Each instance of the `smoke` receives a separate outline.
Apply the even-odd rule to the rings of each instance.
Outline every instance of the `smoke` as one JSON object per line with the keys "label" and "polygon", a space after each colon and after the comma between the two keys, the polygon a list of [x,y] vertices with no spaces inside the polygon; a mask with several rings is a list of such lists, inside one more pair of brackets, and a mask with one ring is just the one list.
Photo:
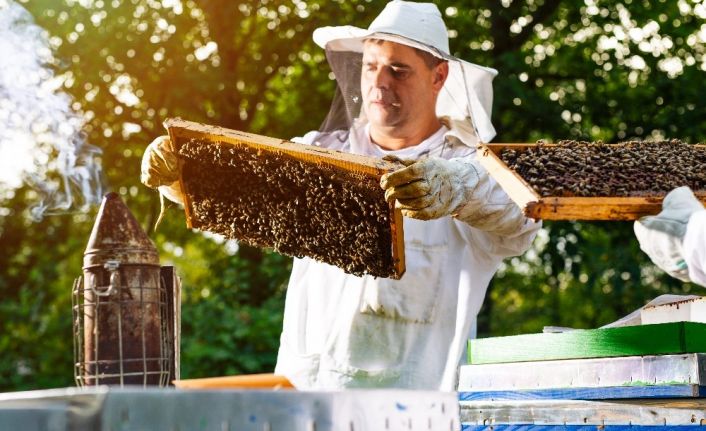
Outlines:
{"label": "smoke", "polygon": [[63,213],[76,210],[85,210],[92,204],[100,202],[103,192],[100,159],[101,149],[86,143],[82,131],[84,120],[72,107],[72,99],[60,90],[62,79],[54,74],[52,67],[56,63],[45,32],[35,24],[29,12],[12,0],[0,0],[0,188],[15,190],[23,184],[29,185],[36,192],[36,200],[31,203],[30,214],[34,220],[39,220],[45,215]]}

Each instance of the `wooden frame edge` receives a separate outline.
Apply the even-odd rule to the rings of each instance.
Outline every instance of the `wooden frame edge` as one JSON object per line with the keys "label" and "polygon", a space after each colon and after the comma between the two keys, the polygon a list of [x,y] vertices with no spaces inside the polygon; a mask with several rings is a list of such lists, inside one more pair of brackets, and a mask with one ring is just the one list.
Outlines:
{"label": "wooden frame edge", "polygon": [[406,271],[406,268],[404,234],[404,224],[401,210],[395,208],[394,202],[389,204],[392,211],[393,228],[392,231],[392,253],[393,263],[395,270],[395,276],[391,278],[400,280]]}
{"label": "wooden frame edge", "polygon": [[[186,221],[187,228],[193,229],[193,215],[191,209],[191,200],[183,178],[183,162],[177,157],[178,165],[179,185],[181,189]],[[163,124],[167,131],[172,144],[174,147],[176,153],[179,149],[179,142],[174,129],[169,124],[171,119],[166,119]]]}
{"label": "wooden frame edge", "polygon": [[529,210],[533,204],[539,202],[541,198],[527,182],[518,174],[507,167],[507,166],[498,156],[491,146],[500,146],[505,147],[523,144],[479,144],[477,148],[478,159],[482,166],[487,170],[489,175],[497,182],[514,202],[522,209],[525,216],[530,217]]}

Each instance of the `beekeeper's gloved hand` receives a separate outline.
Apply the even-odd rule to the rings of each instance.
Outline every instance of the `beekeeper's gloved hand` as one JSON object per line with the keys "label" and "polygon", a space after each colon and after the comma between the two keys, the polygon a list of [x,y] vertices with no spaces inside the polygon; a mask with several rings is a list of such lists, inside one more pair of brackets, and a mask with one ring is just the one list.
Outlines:
{"label": "beekeeper's gloved hand", "polygon": [[153,141],[146,149],[142,159],[141,170],[141,182],[145,185],[152,188],[157,188],[161,194],[172,201],[183,205],[183,195],[178,181],[179,177],[178,162],[175,149],[168,136],[160,136]]}
{"label": "beekeeper's gloved hand", "polygon": [[497,184],[490,181],[487,171],[474,159],[468,158],[446,160],[441,158],[433,157],[418,160],[401,160],[395,157],[387,157],[387,160],[395,160],[402,163],[406,167],[381,177],[381,185],[388,200],[396,199],[396,207],[401,209],[404,216],[425,220],[435,219],[445,216],[453,216],[479,229],[500,234],[507,234],[519,229],[525,220],[519,207],[508,199],[497,205],[493,204],[491,197]]}
{"label": "beekeeper's gloved hand", "polygon": [[663,209],[658,215],[644,217],[635,222],[634,230],[641,248],[656,265],[672,276],[683,281],[691,281],[688,274],[688,269],[683,254],[683,241],[689,219],[696,212],[705,210],[703,206],[688,187],[680,187],[671,191],[665,198],[663,202]]}

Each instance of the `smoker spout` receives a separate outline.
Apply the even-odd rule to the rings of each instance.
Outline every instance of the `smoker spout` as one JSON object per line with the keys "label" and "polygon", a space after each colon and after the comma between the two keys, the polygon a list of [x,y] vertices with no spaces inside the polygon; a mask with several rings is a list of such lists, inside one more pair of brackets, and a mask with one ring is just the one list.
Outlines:
{"label": "smoker spout", "polygon": [[105,195],[94,224],[84,255],[84,267],[90,267],[94,265],[103,265],[108,261],[118,261],[124,264],[159,264],[159,259],[156,247],[141,227],[118,194],[112,192]]}

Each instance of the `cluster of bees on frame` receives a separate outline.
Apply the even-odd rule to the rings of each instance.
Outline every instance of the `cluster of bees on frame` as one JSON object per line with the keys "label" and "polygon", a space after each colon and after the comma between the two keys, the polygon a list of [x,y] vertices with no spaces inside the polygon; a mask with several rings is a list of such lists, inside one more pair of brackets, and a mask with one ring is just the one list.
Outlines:
{"label": "cluster of bees on frame", "polygon": [[193,227],[220,234],[259,247],[269,248],[289,256],[308,257],[340,267],[345,271],[356,275],[369,274],[381,277],[388,277],[394,274],[390,220],[390,207],[376,178],[335,168],[326,164],[303,161],[283,153],[255,149],[248,146],[191,139],[181,143],[178,154],[184,162],[182,176],[191,201]]}
{"label": "cluster of bees on frame", "polygon": [[706,189],[706,150],[677,140],[661,141],[629,141],[616,144],[605,144],[601,142],[571,141],[565,140],[552,145],[544,144],[541,140],[537,145],[524,150],[504,149],[500,154],[501,160],[511,169],[515,171],[542,196],[578,196],[582,197],[613,196],[617,197],[662,195],[679,186],[690,186],[694,191]]}

